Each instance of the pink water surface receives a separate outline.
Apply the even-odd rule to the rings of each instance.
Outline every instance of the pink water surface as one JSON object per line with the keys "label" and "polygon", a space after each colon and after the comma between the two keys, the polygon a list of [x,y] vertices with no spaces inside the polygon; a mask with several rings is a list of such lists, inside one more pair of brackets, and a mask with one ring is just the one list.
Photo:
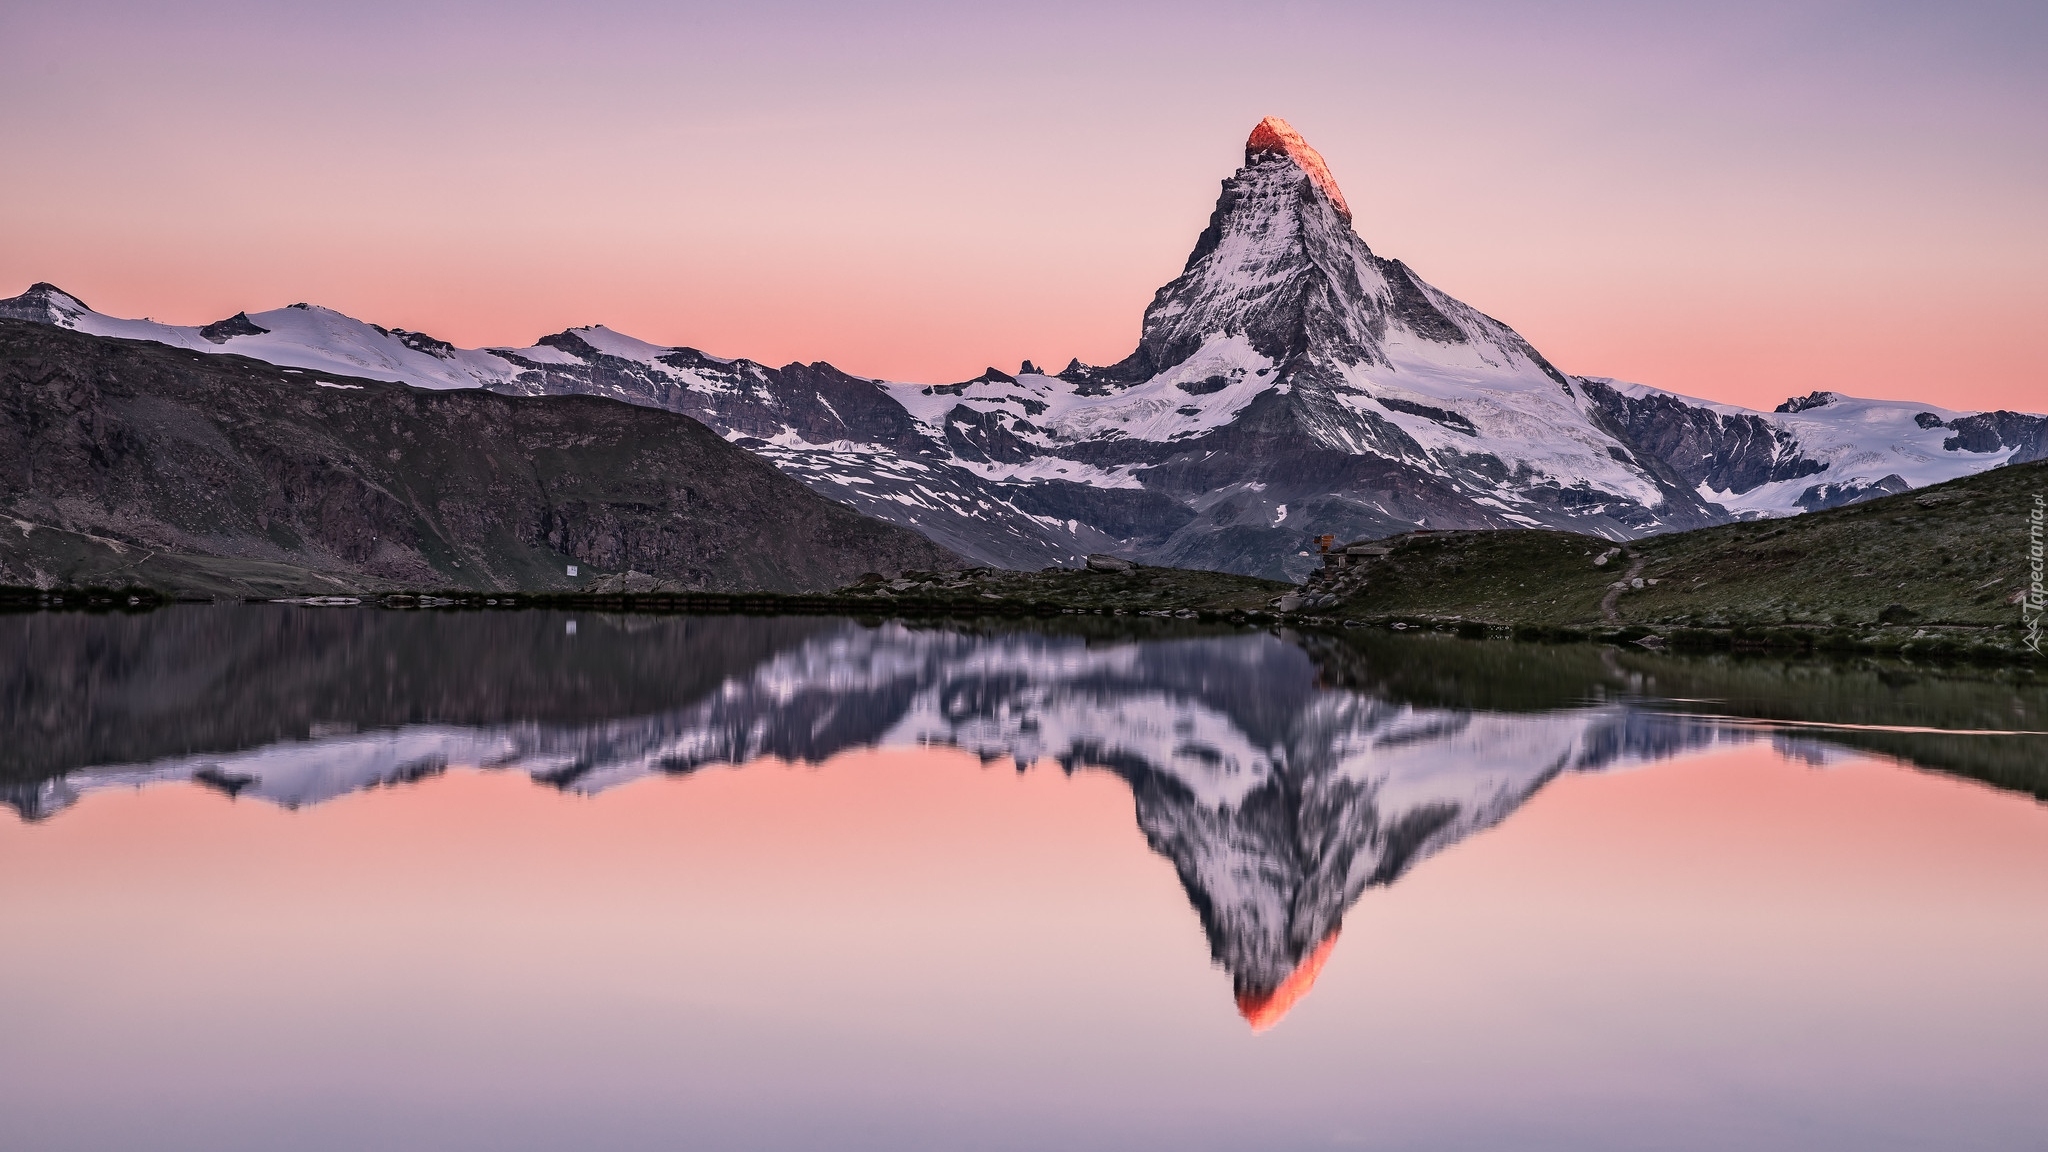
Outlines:
{"label": "pink water surface", "polygon": [[47,823],[0,823],[0,1144],[10,1149],[735,1148],[2010,1149],[2041,1146],[2040,1082],[2048,1061],[2048,809],[2030,799],[1870,760],[1816,769],[1754,744],[1622,773],[1561,777],[1511,817],[1358,902],[1313,986],[1274,1027],[1248,1028],[1169,863],[1146,848],[1125,783],[1104,772],[1012,771],[944,750],[845,753],[816,768],[771,762],[638,782],[592,798],[555,793],[516,775],[467,770],[290,812],[184,785],[95,794]]}

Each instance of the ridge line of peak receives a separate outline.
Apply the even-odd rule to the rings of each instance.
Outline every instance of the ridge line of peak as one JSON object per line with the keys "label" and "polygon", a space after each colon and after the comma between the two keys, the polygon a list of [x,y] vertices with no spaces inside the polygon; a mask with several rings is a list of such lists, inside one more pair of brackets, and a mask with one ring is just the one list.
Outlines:
{"label": "ridge line of peak", "polygon": [[88,311],[92,311],[90,306],[73,294],[49,282],[39,281],[34,283],[14,300],[25,300],[34,298],[45,299],[53,296],[60,297]]}
{"label": "ridge line of peak", "polygon": [[1323,192],[1347,224],[1352,222],[1352,214],[1344,197],[1322,157],[1285,119],[1275,116],[1267,116],[1256,125],[1247,139],[1245,149],[1246,164],[1252,163],[1259,155],[1277,155],[1286,157],[1307,173],[1319,190]]}

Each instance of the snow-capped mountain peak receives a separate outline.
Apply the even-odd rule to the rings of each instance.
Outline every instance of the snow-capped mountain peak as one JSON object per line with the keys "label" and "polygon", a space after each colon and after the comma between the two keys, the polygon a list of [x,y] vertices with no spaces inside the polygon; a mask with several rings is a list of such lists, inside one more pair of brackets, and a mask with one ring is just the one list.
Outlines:
{"label": "snow-capped mountain peak", "polygon": [[[673,353],[675,349],[649,343],[617,332],[600,324],[569,328],[560,336],[573,336],[584,345],[602,355],[624,360],[646,363],[656,362],[663,356]],[[559,337],[542,338],[541,344],[559,341]]]}
{"label": "snow-capped mountain peak", "polygon": [[68,328],[75,327],[79,318],[93,312],[82,301],[50,283],[37,282],[21,295],[6,301],[0,301],[0,316],[34,321]]}
{"label": "snow-capped mountain peak", "polygon": [[1261,154],[1276,154],[1288,158],[1307,173],[1314,184],[1330,201],[1347,224],[1352,220],[1351,212],[1323,157],[1283,118],[1267,116],[1253,129],[1246,142],[1246,164],[1251,165]]}
{"label": "snow-capped mountain peak", "polygon": [[1555,527],[1617,539],[1720,522],[1738,515],[1788,515],[2048,455],[2048,418],[2018,413],[1965,413],[1816,392],[1764,414],[1560,371],[1514,330],[1425,282],[1408,264],[1376,254],[1360,236],[1326,161],[1285,120],[1268,116],[1247,137],[1244,166],[1229,176],[1179,275],[1158,290],[1145,312],[1138,348],[1113,366],[985,373],[957,384],[896,383],[850,374],[824,363],[772,366],[638,340],[600,325],[566,329],[525,348],[462,349],[420,333],[368,324],[310,304],[235,316],[198,328],[106,317],[46,283],[0,305],[1,316],[429,388],[480,387],[522,394],[589,394],[686,413],[827,496],[911,529],[982,563],[1031,569],[1105,551],[1147,561],[1300,579],[1315,562],[1301,547],[1306,536],[1377,537],[1417,528]]}

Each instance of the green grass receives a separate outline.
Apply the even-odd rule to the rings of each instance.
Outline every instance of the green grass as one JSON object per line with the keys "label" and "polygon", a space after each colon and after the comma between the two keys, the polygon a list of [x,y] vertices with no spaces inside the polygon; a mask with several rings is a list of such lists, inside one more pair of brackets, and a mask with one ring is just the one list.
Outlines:
{"label": "green grass", "polygon": [[[1638,540],[1602,568],[1593,562],[1615,545],[1605,540],[1553,531],[1439,532],[1396,537],[1390,555],[1366,571],[1364,586],[1321,614],[1343,617],[1455,617],[1506,626],[1558,630],[1622,626],[1721,632],[1795,629],[1811,634],[2018,630],[2021,613],[2012,596],[2027,585],[2027,520],[2034,494],[2048,492],[2048,461],[1995,469],[1953,482],[1843,508],[1778,520],[1734,524]],[[1601,598],[1638,563],[1646,586],[1619,594],[1614,622],[1602,617]]]}
{"label": "green grass", "polygon": [[1010,606],[1086,612],[1123,613],[1190,611],[1214,613],[1262,611],[1294,586],[1275,581],[1221,572],[1137,565],[1123,572],[1051,568],[1035,572],[982,568],[959,572],[912,572],[901,580],[910,587],[892,587],[890,582],[872,582],[842,589],[839,595],[870,605],[903,608],[921,605]]}
{"label": "green grass", "polygon": [[269,561],[167,552],[89,534],[15,521],[0,521],[0,568],[40,576],[38,583],[58,592],[105,588],[148,589],[168,599],[269,599],[298,596],[355,594],[362,586],[362,581],[338,578],[300,566]]}

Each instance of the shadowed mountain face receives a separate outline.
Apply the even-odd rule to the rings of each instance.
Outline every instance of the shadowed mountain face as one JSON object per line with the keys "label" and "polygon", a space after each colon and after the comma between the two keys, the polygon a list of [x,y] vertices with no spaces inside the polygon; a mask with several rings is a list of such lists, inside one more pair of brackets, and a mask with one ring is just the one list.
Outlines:
{"label": "shadowed mountain face", "polygon": [[268,594],[388,588],[575,589],[600,572],[635,570],[703,589],[799,591],[838,588],[866,571],[955,567],[959,561],[923,537],[826,501],[685,416],[590,398],[534,399],[470,390],[437,392],[91,335],[0,319],[0,508],[12,522],[0,536],[0,584],[148,584],[180,591]]}
{"label": "shadowed mountain face", "polygon": [[[1876,708],[1920,726],[2040,728],[2048,697],[2029,684],[1912,679],[1860,669],[1826,670],[1447,641],[1210,632],[969,631],[823,620],[258,609],[173,609],[136,617],[45,614],[0,618],[0,695],[6,702],[0,786],[21,816],[47,819],[93,789],[185,780],[247,798],[295,807],[466,766],[524,772],[543,785],[593,793],[639,777],[770,758],[816,763],[850,748],[944,745],[1017,765],[1112,771],[1131,785],[1138,829],[1173,866],[1249,1021],[1271,1024],[1306,991],[1353,903],[1451,845],[1497,824],[1558,775],[1644,763],[1717,742],[1771,739],[1819,763],[1847,748],[1866,748],[2044,795],[2042,737],[1948,737],[1855,727]],[[1719,697],[1715,715],[1684,714],[1657,694]],[[1775,728],[1752,719],[1777,715],[1819,727]]]}

